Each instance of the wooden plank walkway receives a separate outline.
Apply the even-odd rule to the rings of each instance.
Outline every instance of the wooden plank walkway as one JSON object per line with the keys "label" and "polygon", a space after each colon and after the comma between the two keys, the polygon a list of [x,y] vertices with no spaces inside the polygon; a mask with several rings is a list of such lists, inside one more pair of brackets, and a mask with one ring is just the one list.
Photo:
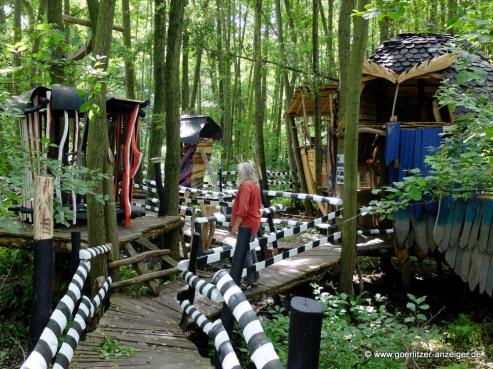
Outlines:
{"label": "wooden plank walkway", "polygon": [[[83,369],[125,368],[168,369],[192,368],[197,369],[213,367],[207,358],[201,357],[196,347],[179,327],[180,311],[176,298],[176,291],[186,285],[183,281],[179,280],[164,285],[159,296],[134,298],[119,294],[111,295],[111,306],[100,321],[96,330],[88,334],[86,339],[78,347],[71,367]],[[340,260],[340,248],[328,245],[317,248],[284,260],[261,271],[258,286],[247,291],[246,295],[250,301],[262,300],[268,296],[285,292],[300,284],[320,277]],[[104,361],[99,354],[99,345],[104,337],[114,337],[123,345],[141,350],[134,356],[129,358],[124,356],[117,359]],[[197,296],[195,305],[210,318],[214,319],[219,316],[221,307]],[[200,274],[210,277],[211,273],[205,272]]]}

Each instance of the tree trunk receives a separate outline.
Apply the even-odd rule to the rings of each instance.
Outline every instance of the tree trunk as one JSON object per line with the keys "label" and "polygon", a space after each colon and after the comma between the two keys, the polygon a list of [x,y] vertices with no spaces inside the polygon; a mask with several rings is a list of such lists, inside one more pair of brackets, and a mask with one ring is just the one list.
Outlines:
{"label": "tree trunk", "polygon": [[[358,16],[354,18],[354,23],[353,44],[351,48],[350,55],[349,71],[347,83],[346,108],[346,123],[344,138],[344,189],[343,193],[344,215],[344,221],[342,227],[342,232],[341,269],[339,283],[339,288],[341,292],[353,294],[353,277],[356,258],[355,252],[356,238],[357,214],[357,188],[358,166],[358,133],[360,102],[362,68],[365,55],[368,33],[368,20]],[[369,0],[358,0],[358,9],[362,10]]]}
{"label": "tree trunk", "polygon": [[[64,69],[61,61],[63,58],[63,50],[61,49],[61,45],[53,45],[52,47],[54,48],[53,57],[58,60],[51,65],[50,72],[50,79],[52,84],[62,84],[64,81]],[[54,24],[56,29],[62,32],[64,31],[64,28],[62,18],[62,7],[63,3],[62,0],[51,0],[48,7],[47,12],[47,20],[49,24]]]}
{"label": "tree trunk", "polygon": [[[177,72],[179,68],[181,41],[182,41],[185,1],[181,0],[171,0],[170,9],[170,18],[168,29],[166,62],[165,67],[165,96],[166,118],[166,153],[165,162],[166,174],[164,183],[165,193],[165,197],[164,210],[166,215],[178,215],[179,197],[179,174],[180,152],[180,129],[179,121],[180,99],[179,93],[180,89],[179,76]],[[177,260],[180,258],[179,247],[179,232],[173,232],[168,239],[169,247],[171,250],[171,256]]]}
{"label": "tree trunk", "polygon": [[345,109],[347,105],[345,101],[347,93],[347,89],[346,86],[348,82],[348,70],[350,54],[351,23],[351,14],[356,0],[348,0],[341,3],[339,18],[338,40],[339,60],[339,99],[338,103],[339,109],[338,113],[339,117],[339,130],[344,129],[345,121]]}
{"label": "tree trunk", "polygon": [[[298,180],[296,164],[293,152],[293,146],[291,136],[291,131],[289,119],[285,118],[286,143],[288,155],[288,158],[293,185],[293,189],[295,192],[299,192]],[[287,63],[283,31],[280,0],[275,0],[276,23],[277,29],[277,34],[282,61],[285,65]],[[292,95],[292,90],[290,86],[288,71],[283,67],[282,71],[284,91],[285,91],[285,108],[288,108]]]}
{"label": "tree trunk", "polygon": [[[380,37],[379,39],[380,43],[381,43],[389,38],[390,19],[387,17],[382,18],[384,19],[378,20],[379,31]],[[377,7],[379,7],[383,6],[383,0],[378,0],[377,3]]]}
{"label": "tree trunk", "polygon": [[125,81],[126,97],[130,99],[135,99],[135,74],[134,59],[134,55],[132,51],[131,38],[131,20],[130,13],[129,0],[122,0],[122,24],[124,28],[123,37],[126,50],[125,57]]}
{"label": "tree trunk", "polygon": [[[182,112],[188,113],[190,109],[189,96],[189,49],[188,51],[189,45],[189,33],[186,29],[183,34],[182,59],[182,79],[181,108]],[[185,27],[188,22],[185,21]]]}
{"label": "tree trunk", "polygon": [[319,6],[319,1],[313,0],[312,15],[312,65],[314,81],[313,85],[314,101],[314,115],[315,137],[315,189],[316,193],[321,193],[322,185],[322,180],[321,176],[322,172],[322,160],[323,162],[322,153],[321,123],[320,102],[319,69],[319,51],[318,28]]}
{"label": "tree trunk", "polygon": [[[22,0],[15,0],[14,7],[14,15],[13,20],[14,22],[13,26],[14,30],[14,45],[20,42],[22,38],[22,27],[21,23],[22,5]],[[18,69],[13,75],[13,81],[11,85],[11,91],[14,96],[20,93],[18,86],[21,78],[21,73]],[[21,60],[19,54],[14,54],[14,66],[19,69],[21,65]]]}
{"label": "tree trunk", "polygon": [[[254,62],[254,77],[253,77],[255,89],[255,116],[256,138],[256,146],[257,164],[260,169],[260,174],[263,179],[267,179],[266,172],[263,126],[264,122],[264,103],[262,89],[262,56],[261,33],[262,1],[263,0],[254,0]],[[262,181],[263,187],[266,187],[267,183],[266,181]]]}
{"label": "tree trunk", "polygon": [[203,49],[204,48],[198,47],[196,50],[195,55],[194,76],[192,88],[191,99],[190,106],[192,111],[195,112],[196,110],[196,103],[198,92],[200,76],[201,64]]}
{"label": "tree trunk", "polygon": [[155,0],[154,46],[153,50],[154,68],[154,104],[149,135],[147,175],[148,178],[154,178],[154,167],[150,160],[155,157],[161,157],[161,151],[165,135],[165,128],[164,124],[165,116],[165,108],[166,104],[165,95],[166,82],[165,77],[166,21],[166,0]]}
{"label": "tree trunk", "polygon": [[[98,182],[94,192],[99,195],[103,195],[107,197],[104,204],[98,201],[94,195],[87,195],[88,211],[88,238],[89,246],[94,246],[109,242],[113,244],[111,259],[118,260],[119,250],[116,217],[113,190],[113,169],[112,160],[108,157],[109,143],[107,124],[106,101],[107,77],[103,77],[99,80],[103,87],[91,97],[91,119],[88,139],[87,158],[87,167],[91,170],[101,170],[108,177]],[[111,47],[111,37],[115,6],[115,0],[101,1],[99,8],[94,41],[94,55],[106,56],[103,69],[107,69],[109,55]],[[98,287],[95,280],[99,275],[107,276],[106,254],[92,259],[91,268],[91,294],[94,295]]]}
{"label": "tree trunk", "polygon": [[0,29],[5,30],[6,22],[6,17],[4,9],[5,1],[6,0],[0,0]]}

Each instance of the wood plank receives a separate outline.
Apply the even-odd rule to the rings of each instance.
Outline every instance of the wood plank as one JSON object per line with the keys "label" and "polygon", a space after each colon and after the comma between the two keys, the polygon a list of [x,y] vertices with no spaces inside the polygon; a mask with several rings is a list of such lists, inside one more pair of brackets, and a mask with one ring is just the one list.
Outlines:
{"label": "wood plank", "polygon": [[[149,270],[147,266],[144,262],[140,261],[134,264],[135,269],[140,276],[148,274]],[[154,280],[147,280],[147,284],[151,293],[156,296],[160,295],[159,294],[159,284]],[[138,254],[130,243],[127,242],[122,245],[123,247],[130,256],[136,258]],[[125,281],[120,281],[114,283],[123,282],[130,283],[128,279]]]}

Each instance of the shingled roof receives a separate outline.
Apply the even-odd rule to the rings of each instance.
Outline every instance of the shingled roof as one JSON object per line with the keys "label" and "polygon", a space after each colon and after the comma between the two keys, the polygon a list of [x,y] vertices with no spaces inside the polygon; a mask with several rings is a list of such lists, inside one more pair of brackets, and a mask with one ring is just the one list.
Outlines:
{"label": "shingled roof", "polygon": [[[444,34],[433,34],[400,34],[391,39],[384,41],[380,47],[369,57],[369,61],[376,63],[398,74],[408,71],[415,65],[447,53],[449,46],[459,46],[457,42],[453,36]],[[480,81],[476,80],[468,81],[466,85],[469,87],[486,87],[493,88],[493,68],[488,59],[478,53],[474,53],[467,66],[468,71],[481,70],[487,73],[485,78]],[[443,71],[444,77],[454,80],[457,74],[456,63]]]}

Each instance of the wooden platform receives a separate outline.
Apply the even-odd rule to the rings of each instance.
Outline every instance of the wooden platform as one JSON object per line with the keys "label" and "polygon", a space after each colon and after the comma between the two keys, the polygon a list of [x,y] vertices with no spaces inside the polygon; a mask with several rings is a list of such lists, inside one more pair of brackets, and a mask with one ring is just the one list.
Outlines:
{"label": "wooden platform", "polygon": [[[155,215],[151,214],[143,217],[133,219],[129,228],[126,228],[120,225],[118,231],[120,243],[126,242],[130,242],[139,238],[152,238],[169,232],[183,226],[183,221],[177,216],[158,217]],[[33,242],[33,234],[32,225],[26,224],[21,224],[21,230],[17,233],[0,228],[0,246],[18,248],[29,248]],[[54,243],[56,252],[66,252],[71,250],[71,232],[76,231],[81,231],[81,239],[83,243],[87,242],[87,227],[84,225],[69,228],[59,227],[54,230]]]}
{"label": "wooden platform", "polygon": [[[87,339],[81,343],[77,350],[71,367],[84,369],[111,368],[131,368],[168,369],[188,368],[192,369],[213,368],[208,359],[200,356],[194,344],[188,340],[186,334],[178,327],[181,315],[176,298],[177,290],[186,286],[182,280],[164,284],[159,297],[143,297],[134,299],[123,295],[112,295],[110,308],[104,315],[95,331],[88,334]],[[340,249],[334,246],[322,246],[280,262],[261,271],[258,286],[250,290],[246,294],[250,301],[260,300],[270,295],[286,292],[296,286],[310,280],[316,280],[339,261]],[[123,345],[141,350],[131,358],[126,357],[105,361],[99,357],[99,346],[104,336],[113,336]],[[195,305],[212,320],[219,316],[221,307],[197,296]],[[210,277],[211,273],[205,272],[199,274]]]}

